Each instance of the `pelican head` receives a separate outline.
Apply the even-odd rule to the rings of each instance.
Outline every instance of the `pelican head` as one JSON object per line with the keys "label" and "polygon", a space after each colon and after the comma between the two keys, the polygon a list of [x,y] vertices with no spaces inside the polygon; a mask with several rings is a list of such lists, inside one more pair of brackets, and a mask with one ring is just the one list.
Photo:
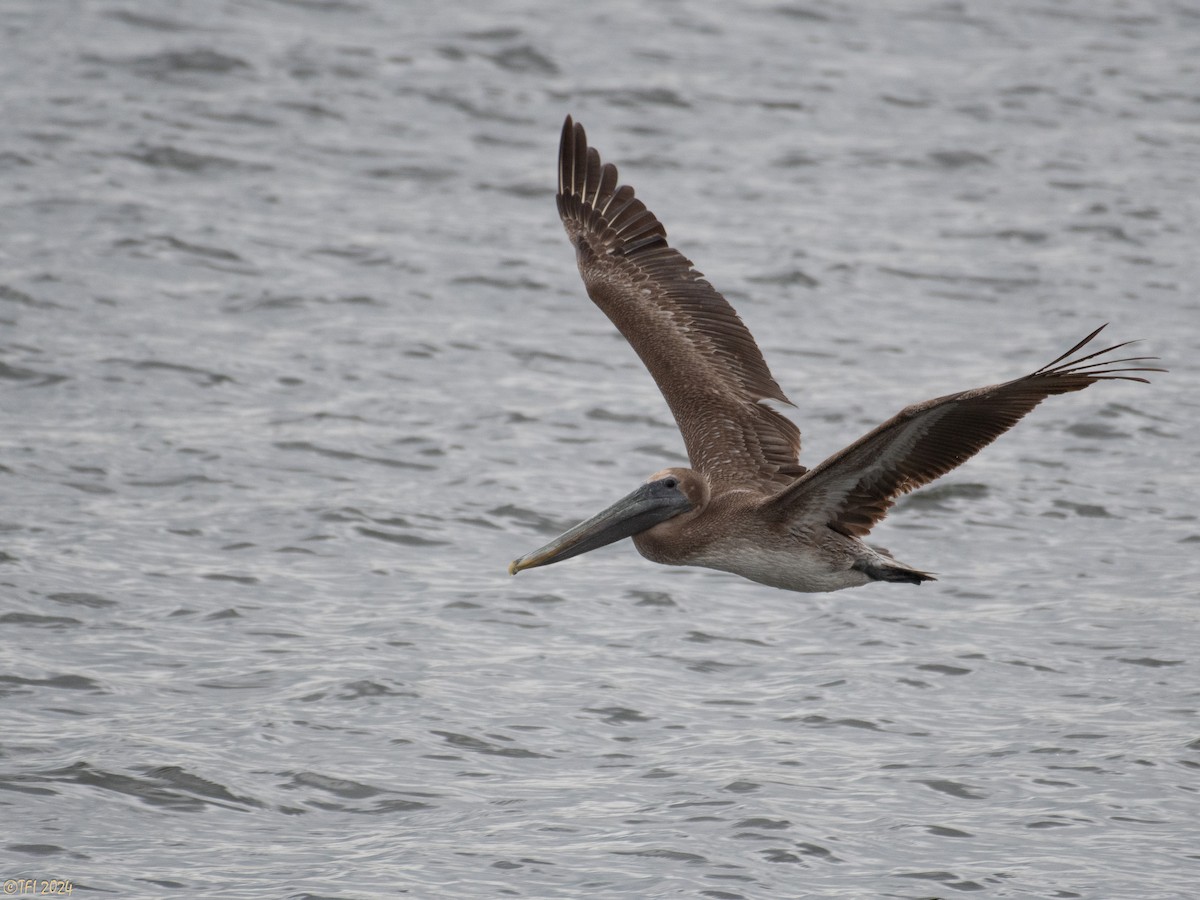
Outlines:
{"label": "pelican head", "polygon": [[707,481],[691,469],[672,468],[657,472],[638,488],[603,511],[569,530],[538,550],[514,560],[509,566],[509,573],[515,575],[522,570],[555,563],[590,551],[624,538],[644,533],[677,516],[697,512],[706,504],[709,492]]}

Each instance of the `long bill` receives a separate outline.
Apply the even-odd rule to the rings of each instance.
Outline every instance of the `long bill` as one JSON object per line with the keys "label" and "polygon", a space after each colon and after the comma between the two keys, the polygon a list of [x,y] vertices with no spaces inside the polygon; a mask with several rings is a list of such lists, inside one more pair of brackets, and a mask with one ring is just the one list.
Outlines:
{"label": "long bill", "polygon": [[644,531],[663,521],[690,509],[692,505],[680,491],[664,489],[662,482],[652,482],[643,485],[603,511],[566,532],[541,548],[512,561],[507,570],[513,576],[522,570],[555,563],[590,551]]}

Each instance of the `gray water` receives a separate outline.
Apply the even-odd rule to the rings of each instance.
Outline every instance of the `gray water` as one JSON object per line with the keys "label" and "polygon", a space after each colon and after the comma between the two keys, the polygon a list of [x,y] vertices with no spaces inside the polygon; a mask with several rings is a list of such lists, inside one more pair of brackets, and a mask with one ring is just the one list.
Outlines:
{"label": "gray water", "polygon": [[[799,3],[603,2],[400,3],[383,0],[254,0],[176,4],[131,0],[6,0],[0,20],[0,692],[0,879],[70,879],[78,896],[536,898],[1183,898],[1200,881],[1200,253],[1200,8],[1191,2]],[[939,582],[793,595],[709,571],[653,567],[626,543],[512,580],[505,564],[684,457],[667,409],[641,365],[584,294],[552,201],[557,133],[569,111],[667,225],[672,239],[738,307],[796,408],[810,466],[910,402],[1031,372],[1101,323],[1165,361],[1152,385],[1110,383],[1048,402],[965,468],[900,503],[873,537]]]}

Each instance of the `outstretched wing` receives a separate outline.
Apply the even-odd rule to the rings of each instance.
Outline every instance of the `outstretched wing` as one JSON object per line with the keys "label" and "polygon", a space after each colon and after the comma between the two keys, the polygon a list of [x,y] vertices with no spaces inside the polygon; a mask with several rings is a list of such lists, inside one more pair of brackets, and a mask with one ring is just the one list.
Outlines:
{"label": "outstretched wing", "polygon": [[1100,380],[1148,381],[1128,373],[1166,370],[1138,365],[1154,358],[1148,357],[1096,360],[1129,344],[1123,343],[1070,360],[1106,326],[1101,326],[1056,360],[1033,373],[1005,383],[961,392],[907,407],[897,415],[822,463],[765,503],[764,510],[776,513],[782,520],[824,524],[844,534],[862,538],[884,516],[898,496],[925,485],[966,461],[1010,428],[1048,396],[1081,390]]}
{"label": "outstretched wing", "polygon": [[602,163],[596,150],[588,146],[584,129],[567,117],[560,142],[558,208],[569,238],[576,249],[579,268],[589,296],[612,321],[640,357],[661,390],[680,428],[692,466],[717,486],[786,484],[805,471],[798,463],[800,430],[789,420],[759,401],[767,399],[789,402],[771,374],[753,338],[728,302],[694,268],[690,261],[667,244],[665,228],[626,185],[619,186],[616,166]]}

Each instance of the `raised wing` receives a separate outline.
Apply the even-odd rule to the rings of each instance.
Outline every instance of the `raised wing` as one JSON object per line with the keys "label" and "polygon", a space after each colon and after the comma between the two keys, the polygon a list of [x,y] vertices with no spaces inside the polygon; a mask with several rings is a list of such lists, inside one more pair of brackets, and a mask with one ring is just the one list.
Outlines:
{"label": "raised wing", "polygon": [[1151,356],[1090,361],[1128,345],[1129,341],[1068,360],[1106,326],[1101,326],[1063,355],[1034,373],[1005,383],[961,392],[907,407],[891,419],[820,464],[771,499],[763,507],[786,521],[826,525],[844,534],[862,538],[883,518],[898,496],[921,487],[962,464],[1010,428],[1048,396],[1081,390],[1100,380],[1148,381],[1128,373],[1166,370],[1138,365],[1151,360]]}
{"label": "raised wing", "polygon": [[756,343],[731,306],[680,253],[668,246],[665,228],[626,185],[619,186],[616,166],[602,163],[596,150],[588,146],[584,129],[567,117],[560,142],[558,209],[577,256],[579,268],[589,296],[612,321],[635,350],[662,391],[680,429],[693,468],[706,475],[714,486],[787,484],[806,470],[798,464],[800,432],[792,422],[759,401],[767,399],[789,402],[771,374]]}

